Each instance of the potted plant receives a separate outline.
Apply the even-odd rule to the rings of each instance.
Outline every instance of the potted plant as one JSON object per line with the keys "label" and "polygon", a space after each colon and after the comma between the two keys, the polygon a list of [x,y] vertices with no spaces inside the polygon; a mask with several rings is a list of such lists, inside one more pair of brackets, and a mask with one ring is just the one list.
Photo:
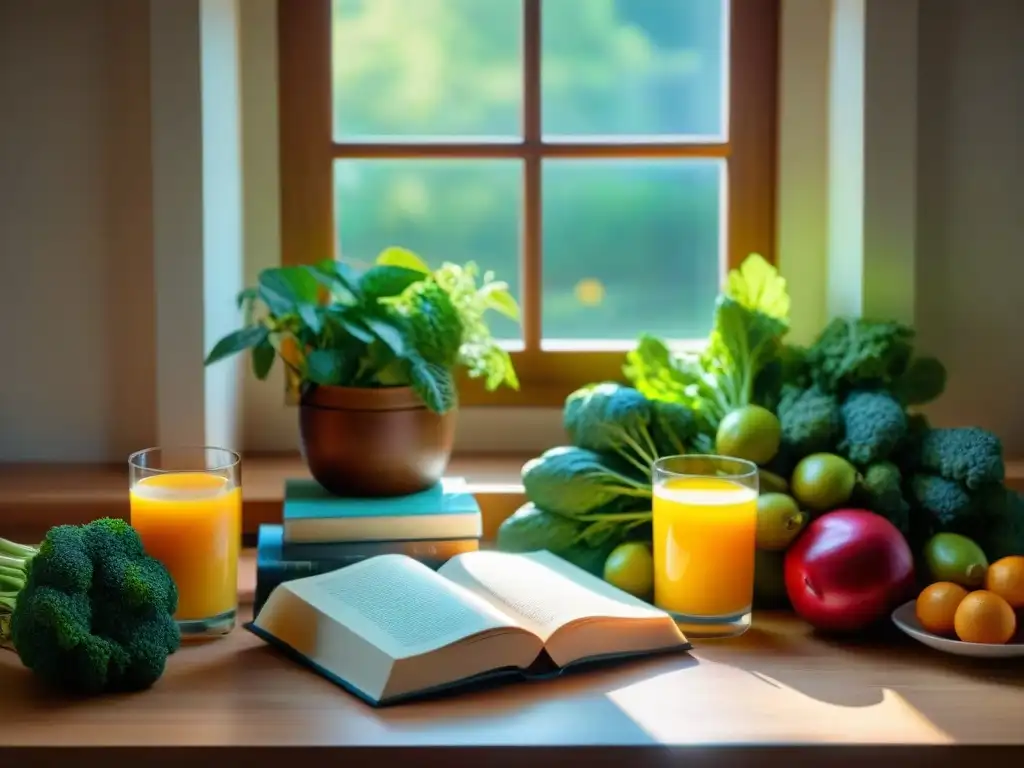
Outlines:
{"label": "potted plant", "polygon": [[291,266],[262,270],[256,286],[242,290],[237,300],[244,317],[243,327],[220,339],[206,358],[206,366],[248,349],[254,375],[264,381],[278,357],[283,361],[290,386],[298,393],[302,454],[314,478],[330,492],[340,495],[389,496],[418,492],[439,481],[447,466],[453,443],[458,401],[455,375],[462,368],[473,378],[482,378],[489,392],[503,385],[518,389],[518,380],[509,355],[493,338],[484,315],[492,310],[518,321],[520,311],[505,282],[495,280],[491,271],[480,275],[477,265],[445,263],[433,271],[416,254],[402,248],[388,248],[362,272],[333,258],[312,266]]}

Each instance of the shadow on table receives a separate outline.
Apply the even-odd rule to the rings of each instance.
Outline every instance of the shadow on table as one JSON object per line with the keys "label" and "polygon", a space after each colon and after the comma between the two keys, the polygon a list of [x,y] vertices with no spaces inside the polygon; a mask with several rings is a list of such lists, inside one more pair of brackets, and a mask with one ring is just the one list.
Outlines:
{"label": "shadow on table", "polygon": [[826,635],[807,628],[805,633],[775,631],[770,621],[762,627],[754,627],[740,638],[699,646],[700,657],[747,671],[769,686],[787,687],[821,703],[842,707],[865,708],[883,703],[887,691],[894,692],[936,727],[953,734],[960,732],[965,715],[980,704],[994,705],[994,697],[1005,697],[1010,706],[1024,689],[1024,665],[1017,659],[981,659],[951,655],[927,647],[908,637],[887,621],[855,636]]}
{"label": "shadow on table", "polygon": [[[698,666],[698,660],[686,653],[661,654],[652,658],[618,659],[582,664],[549,678],[525,679],[513,676],[481,681],[383,707],[373,707],[300,664],[265,646],[239,651],[237,663],[258,674],[259,668],[293,666],[297,685],[310,685],[310,697],[330,702],[334,690],[339,704],[357,709],[360,715],[391,733],[408,735],[413,740],[457,744],[513,744],[517,745],[604,744],[650,745],[658,743],[641,727],[623,716],[618,707],[606,696],[607,691],[637,683],[667,668],[676,671]],[[612,723],[615,727],[595,730],[594,723]]]}
{"label": "shadow on table", "polygon": [[[3,694],[0,698],[0,720],[7,726],[23,721],[38,721],[40,714],[62,716],[75,708],[95,706],[96,697],[84,694],[70,694],[55,690],[16,660],[0,667],[0,690]],[[138,694],[122,694],[128,696]]]}

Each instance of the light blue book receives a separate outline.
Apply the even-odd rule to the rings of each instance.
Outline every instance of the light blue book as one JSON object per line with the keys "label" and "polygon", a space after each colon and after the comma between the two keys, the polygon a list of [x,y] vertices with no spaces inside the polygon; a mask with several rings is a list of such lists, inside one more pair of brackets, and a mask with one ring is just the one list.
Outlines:
{"label": "light blue book", "polygon": [[538,679],[556,676],[568,669],[633,656],[688,650],[691,646],[670,615],[550,553],[513,553],[478,551],[454,556],[437,571],[404,555],[380,555],[338,570],[280,583],[246,628],[278,650],[372,705],[381,706],[506,678]]}
{"label": "light blue book", "polygon": [[427,490],[406,496],[383,498],[345,498],[332,495],[313,479],[286,479],[283,515],[284,537],[288,544],[326,542],[386,541],[430,539],[473,539],[482,536],[482,520],[479,506],[463,478],[446,478]]}

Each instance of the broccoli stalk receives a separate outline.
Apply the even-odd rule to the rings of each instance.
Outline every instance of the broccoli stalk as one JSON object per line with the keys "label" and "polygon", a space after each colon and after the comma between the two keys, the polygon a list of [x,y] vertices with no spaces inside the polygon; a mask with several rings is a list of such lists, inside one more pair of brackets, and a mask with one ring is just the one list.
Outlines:
{"label": "broccoli stalk", "polygon": [[27,582],[29,565],[38,552],[38,548],[21,544],[0,538],[0,647],[13,649],[10,632],[11,619],[17,603],[17,597]]}

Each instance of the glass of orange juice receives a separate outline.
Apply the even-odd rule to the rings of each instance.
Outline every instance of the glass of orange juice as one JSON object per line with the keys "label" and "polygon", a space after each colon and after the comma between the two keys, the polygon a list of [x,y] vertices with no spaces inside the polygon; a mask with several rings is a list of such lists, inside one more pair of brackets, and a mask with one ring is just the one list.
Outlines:
{"label": "glass of orange juice", "polygon": [[241,542],[241,496],[240,457],[230,450],[208,447],[152,448],[132,454],[129,460],[131,525],[138,531],[147,552],[165,565],[177,586],[179,597],[176,616],[183,638],[228,634],[235,626],[238,607],[238,559]]}
{"label": "glass of orange juice", "polygon": [[665,456],[654,463],[653,471],[653,523],[654,603],[672,614],[685,634],[691,637],[729,637],[741,634],[750,626],[754,579],[756,509],[759,490],[757,465],[744,460],[710,455]]}

